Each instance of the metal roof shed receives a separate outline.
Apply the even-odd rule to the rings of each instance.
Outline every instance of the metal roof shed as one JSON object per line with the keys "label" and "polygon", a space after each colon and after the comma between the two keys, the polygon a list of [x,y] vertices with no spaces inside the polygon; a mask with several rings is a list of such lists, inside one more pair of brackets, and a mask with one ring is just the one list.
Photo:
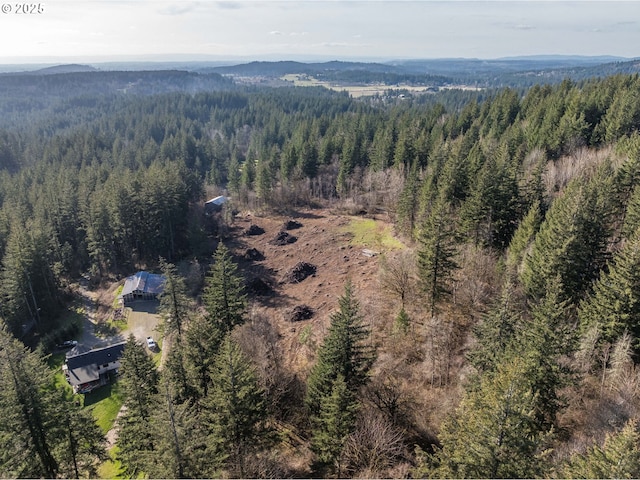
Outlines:
{"label": "metal roof shed", "polygon": [[125,303],[138,299],[147,299],[145,300],[155,299],[163,292],[164,288],[165,279],[163,275],[153,274],[141,270],[134,275],[126,278],[124,286],[122,291],[120,297]]}

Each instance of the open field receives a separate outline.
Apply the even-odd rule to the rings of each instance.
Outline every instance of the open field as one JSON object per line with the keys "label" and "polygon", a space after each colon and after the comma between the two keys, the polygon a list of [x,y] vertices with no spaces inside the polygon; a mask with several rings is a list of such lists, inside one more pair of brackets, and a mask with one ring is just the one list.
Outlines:
{"label": "open field", "polygon": [[[401,90],[419,94],[423,94],[432,93],[428,86],[402,85],[387,85],[383,84],[375,85],[349,85],[333,83],[319,80],[306,74],[289,74],[281,77],[281,80],[291,82],[296,86],[321,86],[336,91],[346,91],[351,97],[356,98],[367,96],[384,95],[390,90]],[[449,85],[437,87],[442,90],[453,90],[478,91],[482,88],[466,85]]]}
{"label": "open field", "polygon": [[391,90],[404,90],[416,93],[427,93],[428,86],[392,85],[342,85],[324,81],[320,81],[307,75],[297,74],[289,74],[282,77],[282,80],[293,82],[295,86],[321,86],[336,91],[346,91],[351,96],[355,98],[366,96],[382,95]]}

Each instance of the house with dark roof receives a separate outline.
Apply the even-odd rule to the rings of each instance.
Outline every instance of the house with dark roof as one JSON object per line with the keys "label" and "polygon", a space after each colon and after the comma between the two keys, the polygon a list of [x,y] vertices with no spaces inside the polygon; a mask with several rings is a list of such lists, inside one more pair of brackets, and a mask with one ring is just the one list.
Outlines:
{"label": "house with dark roof", "polygon": [[120,366],[120,359],[123,353],[126,342],[123,342],[109,346],[71,355],[67,357],[66,361],[62,368],[68,382],[73,387],[74,393],[88,393],[97,388],[108,383],[111,377],[116,374]]}
{"label": "house with dark roof", "polygon": [[123,289],[119,297],[123,303],[125,305],[136,300],[151,300],[156,299],[163,292],[164,288],[165,279],[163,275],[153,274],[143,271],[136,272],[136,274],[126,278]]}

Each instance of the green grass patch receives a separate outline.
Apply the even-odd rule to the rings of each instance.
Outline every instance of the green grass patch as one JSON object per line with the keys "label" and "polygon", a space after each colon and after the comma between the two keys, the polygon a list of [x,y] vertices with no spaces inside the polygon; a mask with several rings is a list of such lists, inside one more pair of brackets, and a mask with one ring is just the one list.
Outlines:
{"label": "green grass patch", "polygon": [[50,355],[47,360],[47,364],[52,371],[54,376],[54,388],[57,390],[66,390],[66,393],[69,398],[73,396],[73,390],[67,381],[65,376],[62,370],[62,365],[64,364],[66,356],[66,352],[61,352]]}
{"label": "green grass patch", "polygon": [[397,250],[406,248],[403,243],[393,236],[393,232],[391,227],[378,222],[372,219],[353,218],[348,226],[343,231],[352,235],[350,245],[366,247],[374,250],[383,251]]}
{"label": "green grass patch", "polygon": [[121,462],[117,458],[118,448],[119,447],[115,446],[108,451],[109,459],[107,460],[99,466],[97,471],[99,478],[108,479],[118,479],[123,478],[123,470]]}
{"label": "green grass patch", "polygon": [[112,303],[112,308],[116,309],[120,307],[120,302],[118,298],[120,294],[121,294],[124,287],[124,285],[120,285],[116,290],[114,294],[114,299]]}
{"label": "green grass patch", "polygon": [[114,384],[103,386],[84,396],[84,406],[92,411],[92,414],[97,424],[105,434],[113,427],[117,415],[121,408],[123,403],[123,399],[116,382]]}

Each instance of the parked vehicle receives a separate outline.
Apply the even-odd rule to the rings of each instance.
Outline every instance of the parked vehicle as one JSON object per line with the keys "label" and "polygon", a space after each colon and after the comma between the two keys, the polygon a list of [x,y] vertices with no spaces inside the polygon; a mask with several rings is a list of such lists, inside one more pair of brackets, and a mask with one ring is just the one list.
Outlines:
{"label": "parked vehicle", "polygon": [[148,336],[146,340],[147,342],[147,347],[152,351],[157,349],[157,345],[155,341],[154,341],[152,337]]}
{"label": "parked vehicle", "polygon": [[63,349],[72,348],[76,346],[77,346],[78,342],[75,340],[68,340],[56,345],[57,348]]}

